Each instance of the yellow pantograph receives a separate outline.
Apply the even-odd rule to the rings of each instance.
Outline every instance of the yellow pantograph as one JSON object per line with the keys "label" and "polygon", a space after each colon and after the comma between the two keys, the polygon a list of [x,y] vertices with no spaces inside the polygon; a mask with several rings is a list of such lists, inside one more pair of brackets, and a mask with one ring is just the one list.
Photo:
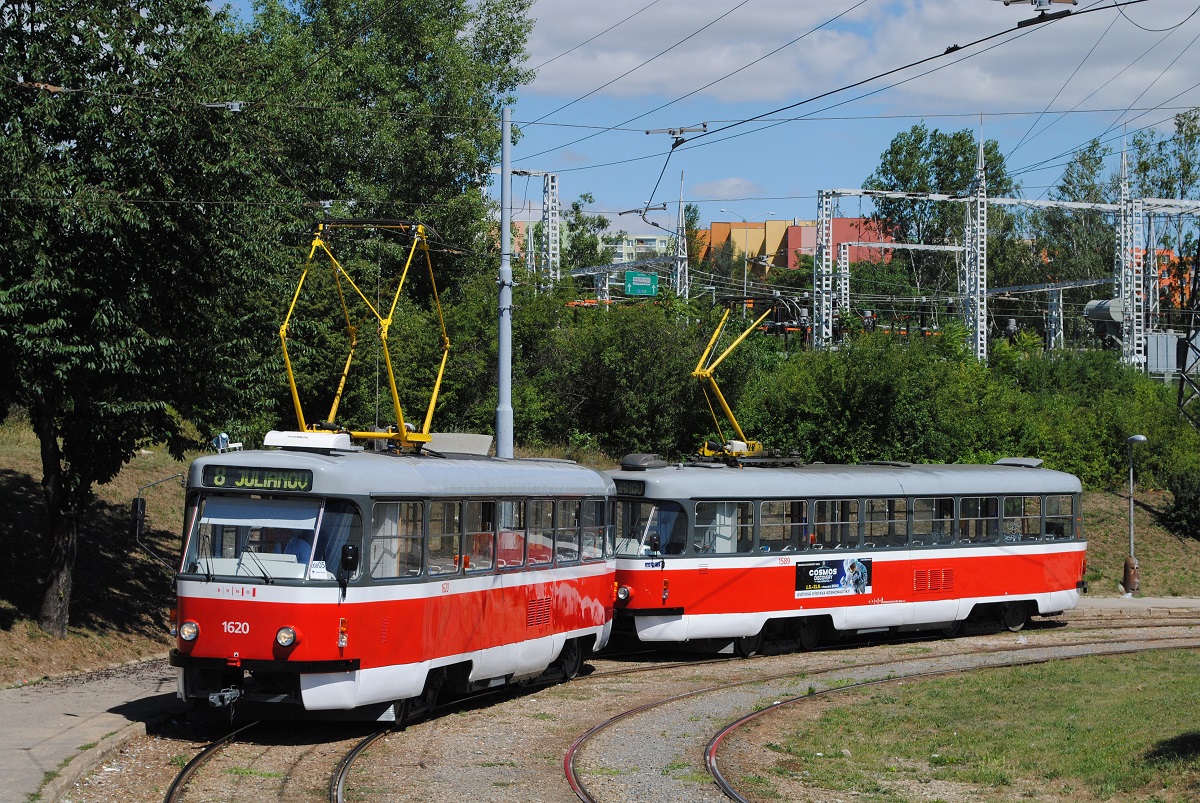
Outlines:
{"label": "yellow pantograph", "polygon": [[[429,442],[433,413],[448,358],[450,346],[430,256],[426,228],[422,224],[397,221],[326,221],[318,226],[313,238],[308,259],[298,283],[286,317],[279,330],[290,388],[299,426],[302,431],[343,430],[335,422],[358,342],[358,332],[352,321],[344,284],[350,287],[378,322],[378,331],[396,423],[383,431],[349,431],[350,437],[388,440],[406,449],[416,449]],[[328,257],[350,340],[349,350],[327,418],[317,423],[306,422],[288,349],[289,328],[307,276],[319,250]],[[420,428],[407,424],[404,418],[396,383],[396,373],[389,347],[388,335],[406,279],[418,254],[422,255],[428,270],[442,341],[442,357],[424,420]],[[334,256],[325,238],[326,232],[336,228],[363,228],[396,230],[413,237],[406,261],[386,316],[373,304]]]}
{"label": "yellow pantograph", "polygon": [[[715,377],[715,370],[733,350],[773,312],[773,306],[768,306],[767,310],[752,323],[717,357],[713,359],[714,349],[735,305],[730,302],[691,375],[702,383],[701,387],[721,439],[721,444],[703,444],[699,453],[705,457],[722,456],[760,456],[764,451],[761,443],[746,438],[733,412],[720,390]],[[709,392],[710,388],[735,434],[736,441],[727,441],[722,430],[720,418],[715,411]]]}

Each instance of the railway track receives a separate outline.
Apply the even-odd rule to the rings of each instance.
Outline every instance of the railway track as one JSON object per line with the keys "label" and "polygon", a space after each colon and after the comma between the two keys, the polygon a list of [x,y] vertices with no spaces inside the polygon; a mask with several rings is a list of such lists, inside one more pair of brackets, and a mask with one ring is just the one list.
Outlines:
{"label": "railway track", "polygon": [[[846,689],[983,669],[1039,663],[1097,655],[1119,655],[1155,649],[1200,648],[1200,633],[1124,641],[1100,638],[1065,641],[1049,645],[1028,643],[1005,646],[982,646],[934,656],[880,660],[799,672],[793,670],[711,685],[658,699],[629,708],[590,728],[569,746],[562,765],[568,784],[579,799],[588,803],[640,799],[646,795],[648,774],[656,798],[685,800],[746,800],[719,771],[718,750],[729,735],[755,719]],[[711,778],[719,795],[706,796],[704,787],[697,787],[696,767],[678,759],[682,745],[670,744],[657,755],[646,756],[657,745],[647,744],[646,735],[689,729],[687,723],[706,722],[723,716],[734,720],[717,728],[703,749],[703,769]],[[602,740],[606,742],[589,772],[584,770],[588,747]],[[671,769],[644,773],[636,768],[647,765]],[[611,773],[605,769],[616,765],[633,769],[624,773]],[[797,694],[796,679],[809,684]],[[627,746],[629,755],[622,757],[621,750]],[[674,714],[664,713],[671,707],[678,709]],[[1134,629],[1134,625],[1107,629]],[[687,741],[696,742],[694,732]],[[682,782],[670,784],[671,777]]]}
{"label": "railway track", "polygon": [[[196,751],[196,729],[180,733],[163,752],[174,765],[160,782],[148,768],[141,770],[147,788],[170,788],[165,800],[280,798],[301,795],[307,798],[374,800],[599,800],[650,799],[618,788],[637,776],[607,758],[598,768],[591,757],[597,744],[626,741],[637,757],[624,759],[626,767],[671,768],[670,774],[686,777],[685,794],[667,793],[677,800],[720,800],[718,752],[711,753],[715,774],[706,767],[705,741],[738,718],[779,701],[806,699],[840,683],[896,679],[949,662],[990,666],[1006,660],[1034,660],[1037,651],[1114,652],[1151,645],[1200,646],[1200,618],[1158,618],[1036,623],[1021,635],[1003,632],[953,639],[918,636],[828,645],[817,651],[745,659],[726,656],[667,657],[642,651],[593,657],[590,672],[569,683],[510,688],[438,706],[426,722],[400,729],[339,725],[288,726],[269,723],[220,734],[180,770],[179,763]],[[652,713],[671,708],[670,698],[706,700],[742,687],[740,702],[725,710],[704,701],[693,719],[671,726]],[[99,790],[95,797],[70,797],[71,801],[125,800],[129,803],[163,799],[162,792],[116,795]],[[647,733],[658,734],[659,749],[638,743]],[[660,734],[688,732],[688,746]],[[601,723],[580,737],[579,730],[587,722]],[[650,726],[638,715],[656,717]],[[496,742],[511,737],[510,748]]]}

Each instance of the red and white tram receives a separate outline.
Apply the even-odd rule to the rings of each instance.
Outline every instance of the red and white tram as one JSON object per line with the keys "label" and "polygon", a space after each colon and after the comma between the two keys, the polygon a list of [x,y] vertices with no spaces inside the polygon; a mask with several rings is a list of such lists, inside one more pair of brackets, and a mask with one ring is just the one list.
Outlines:
{"label": "red and white tram", "polygon": [[283,448],[215,454],[197,459],[189,470],[183,557],[177,579],[176,646],[169,661],[178,669],[178,695],[199,707],[235,705],[240,714],[263,716],[325,711],[386,720],[429,707],[441,688],[470,691],[547,674],[572,678],[589,652],[603,648],[610,635],[614,597],[614,566],[605,506],[614,486],[603,474],[565,461],[502,460],[464,455],[402,454],[362,450],[344,433],[294,432],[269,434],[266,443]]}
{"label": "red and white tram", "polygon": [[754,654],[770,639],[780,646],[814,647],[823,634],[933,628],[954,632],[965,620],[996,619],[1011,630],[1021,629],[1031,615],[1052,615],[1075,607],[1084,584],[1086,548],[1081,519],[1081,484],[1075,476],[1042,468],[1039,460],[1005,459],[993,465],[929,465],[901,464],[759,466],[704,462],[669,465],[653,455],[628,455],[614,472],[618,597],[614,628],[649,643],[698,642],[705,646],[733,646],[739,654]]}

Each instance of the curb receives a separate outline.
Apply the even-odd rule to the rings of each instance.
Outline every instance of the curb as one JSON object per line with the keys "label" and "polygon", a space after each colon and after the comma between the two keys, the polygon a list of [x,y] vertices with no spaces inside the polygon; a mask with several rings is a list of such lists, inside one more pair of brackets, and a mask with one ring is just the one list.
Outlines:
{"label": "curb", "polygon": [[47,803],[57,803],[88,775],[102,764],[112,754],[134,739],[148,734],[148,722],[133,723],[106,737],[92,747],[76,754],[68,760],[67,764],[58,771],[56,775],[40,787],[37,794]]}

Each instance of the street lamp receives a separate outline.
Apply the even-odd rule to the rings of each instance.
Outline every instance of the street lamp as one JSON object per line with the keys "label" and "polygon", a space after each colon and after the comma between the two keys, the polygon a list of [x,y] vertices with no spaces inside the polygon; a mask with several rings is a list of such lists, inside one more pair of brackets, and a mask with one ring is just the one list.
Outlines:
{"label": "street lamp", "polygon": [[[748,266],[749,262],[748,243],[749,232],[748,227],[748,219],[738,213],[728,209],[722,208],[720,212],[731,214],[740,218],[746,226],[744,229],[744,265],[743,288],[743,297],[748,297]],[[759,217],[769,217],[773,215],[773,212],[768,212],[751,219]],[[745,308],[743,305],[743,316]]]}
{"label": "street lamp", "polygon": [[1134,478],[1133,449],[1135,445],[1144,443],[1148,440],[1144,435],[1136,434],[1127,438],[1129,482],[1128,524],[1129,540],[1129,554],[1124,563],[1123,584],[1125,596],[1130,597],[1140,588],[1139,565],[1135,555],[1134,532],[1134,493],[1135,489]]}

